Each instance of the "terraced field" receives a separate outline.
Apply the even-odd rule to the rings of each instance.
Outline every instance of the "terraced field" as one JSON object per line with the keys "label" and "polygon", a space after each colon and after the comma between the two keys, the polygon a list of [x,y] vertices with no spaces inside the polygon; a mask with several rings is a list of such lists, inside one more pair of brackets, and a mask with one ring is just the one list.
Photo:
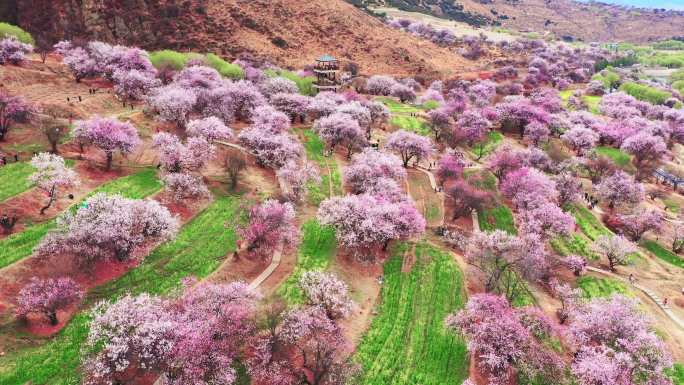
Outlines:
{"label": "terraced field", "polygon": [[[182,278],[190,276],[205,277],[219,266],[224,258],[236,248],[236,235],[234,226],[246,218],[240,208],[241,198],[233,197],[219,197],[207,208],[181,229],[177,238],[158,247],[138,266],[125,275],[90,292],[85,301],[85,306],[91,305],[99,300],[113,300],[127,292],[138,293],[147,292],[155,294],[165,294],[178,287]],[[0,383],[4,385],[18,385],[27,383],[63,385],[81,383],[77,369],[80,361],[80,349],[88,333],[90,319],[86,310],[74,317],[68,325],[54,337],[48,340],[34,340],[32,346],[23,348],[17,351],[8,351],[6,356],[0,358]]]}
{"label": "terraced field", "polygon": [[614,294],[634,295],[626,284],[617,280],[609,278],[599,278],[591,276],[584,276],[577,280],[578,287],[582,290],[584,296],[588,298],[607,297]]}
{"label": "terraced field", "polygon": [[[49,230],[55,226],[55,220],[51,220],[46,222],[36,224],[29,226],[22,231],[11,235],[4,239],[0,240],[0,268],[4,267],[30,255],[32,251]],[[94,190],[90,195],[100,192],[111,194],[120,194],[128,198],[135,199],[140,199],[149,196],[153,194],[161,189],[161,183],[156,177],[156,171],[153,169],[146,169],[137,173],[120,178],[107,183]]]}
{"label": "terraced field", "polygon": [[332,195],[342,195],[342,186],[340,170],[334,158],[325,156],[325,144],[311,129],[303,130],[304,142],[304,146],[309,160],[316,163],[319,167],[321,180],[320,183],[309,183],[307,186],[309,203],[317,206],[322,201],[330,196],[332,191]]}
{"label": "terraced field", "polygon": [[34,168],[27,162],[19,162],[17,163],[11,163],[4,166],[0,167],[0,202],[27,190],[31,187],[28,178],[34,171]]}
{"label": "terraced field", "polygon": [[294,270],[288,278],[276,292],[290,304],[297,304],[302,302],[303,298],[303,294],[298,285],[299,279],[304,272],[315,270],[326,270],[330,264],[335,255],[337,245],[335,237],[335,232],[332,227],[320,225],[316,220],[311,220],[302,225],[302,241],[299,249],[297,263]]}
{"label": "terraced field", "polygon": [[357,350],[356,360],[363,366],[364,372],[361,383],[368,385],[415,385],[459,385],[468,375],[468,357],[465,341],[445,329],[444,320],[447,315],[464,306],[465,300],[463,275],[449,254],[428,244],[418,244],[415,248],[416,263],[410,272],[402,272],[402,260],[404,252],[409,252],[410,244],[403,243],[396,246],[391,257],[385,264],[381,303],[378,308],[378,312]]}

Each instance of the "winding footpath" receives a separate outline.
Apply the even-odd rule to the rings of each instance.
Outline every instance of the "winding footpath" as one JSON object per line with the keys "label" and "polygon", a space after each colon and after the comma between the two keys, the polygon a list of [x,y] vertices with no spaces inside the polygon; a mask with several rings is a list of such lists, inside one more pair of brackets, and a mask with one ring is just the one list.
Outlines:
{"label": "winding footpath", "polygon": [[[638,284],[631,284],[631,286],[642,292],[650,299],[679,327],[684,330],[684,321],[677,317],[667,304],[664,304],[661,298],[649,288]],[[628,279],[609,271],[589,266],[588,265],[587,270],[600,274],[606,275],[624,282],[630,283]],[[427,169],[421,166],[414,167],[427,175],[434,191],[437,191],[437,184],[433,173]],[[473,231],[479,231],[479,226],[478,215],[476,211],[472,211]],[[436,192],[440,197],[442,203],[442,207],[444,210],[444,194],[440,192]],[[442,225],[444,221],[444,216],[442,216]]]}
{"label": "winding footpath", "polygon": [[249,284],[249,289],[257,289],[266,279],[270,277],[273,272],[277,269],[281,262],[283,247],[282,243],[278,245],[278,246],[274,252],[271,263],[269,265],[264,271]]}
{"label": "winding footpath", "polygon": [[684,330],[684,322],[675,315],[672,311],[669,306],[663,303],[659,296],[652,291],[648,288],[641,285],[635,283],[631,284],[629,280],[619,275],[606,270],[600,269],[588,265],[587,270],[600,274],[605,275],[629,284],[633,287],[641,291],[659,307],[677,326]]}

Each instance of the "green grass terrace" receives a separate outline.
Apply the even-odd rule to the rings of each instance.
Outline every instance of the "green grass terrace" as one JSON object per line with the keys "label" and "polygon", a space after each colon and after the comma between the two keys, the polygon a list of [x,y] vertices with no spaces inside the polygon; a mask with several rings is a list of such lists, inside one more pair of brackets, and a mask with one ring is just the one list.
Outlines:
{"label": "green grass terrace", "polygon": [[447,315],[463,307],[466,301],[463,275],[448,253],[430,245],[422,243],[415,246],[415,264],[409,272],[402,272],[402,262],[404,254],[413,252],[411,244],[401,243],[394,248],[391,258],[385,263],[382,301],[377,309],[378,313],[358,348],[355,358],[363,366],[364,372],[360,382],[365,385],[452,385],[461,384],[468,376],[468,355],[465,341],[444,328],[444,320]]}
{"label": "green grass terrace", "polygon": [[[146,292],[162,295],[167,294],[180,287],[181,279],[191,276],[199,278],[205,277],[218,268],[225,257],[236,249],[236,238],[235,225],[246,220],[246,215],[241,208],[241,198],[234,196],[216,197],[214,202],[181,229],[176,239],[163,244],[155,249],[140,265],[123,276],[93,290],[87,296],[84,302],[85,308],[100,300],[113,300],[129,292],[135,294]],[[4,385],[43,384],[65,385],[81,383],[78,368],[80,363],[81,347],[88,335],[90,318],[87,309],[74,317],[68,325],[52,338],[43,340],[34,339],[21,348],[9,349],[4,357],[0,357],[0,383]]]}
{"label": "green grass terrace", "polygon": [[[30,255],[34,249],[50,229],[54,228],[55,224],[55,219],[50,221],[34,224],[26,227],[23,231],[15,233],[0,241],[0,268],[7,266]],[[120,194],[126,198],[135,199],[140,199],[152,195],[161,189],[161,183],[156,176],[156,170],[152,169],[146,169],[133,174],[116,179],[105,184],[93,191],[90,195],[100,192],[110,194]]]}

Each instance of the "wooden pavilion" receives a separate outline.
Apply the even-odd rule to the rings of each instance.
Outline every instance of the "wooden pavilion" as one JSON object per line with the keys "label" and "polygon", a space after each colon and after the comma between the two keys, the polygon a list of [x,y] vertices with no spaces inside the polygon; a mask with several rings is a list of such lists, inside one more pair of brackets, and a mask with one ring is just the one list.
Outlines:
{"label": "wooden pavilion", "polygon": [[340,69],[338,61],[330,55],[326,54],[317,59],[313,70],[316,75],[316,82],[312,85],[318,92],[327,91],[337,92],[341,86],[340,76],[339,75]]}

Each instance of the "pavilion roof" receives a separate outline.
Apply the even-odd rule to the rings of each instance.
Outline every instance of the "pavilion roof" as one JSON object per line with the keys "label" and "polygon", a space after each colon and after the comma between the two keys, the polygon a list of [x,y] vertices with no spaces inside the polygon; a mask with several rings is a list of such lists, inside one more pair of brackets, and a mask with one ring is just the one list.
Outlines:
{"label": "pavilion roof", "polygon": [[316,60],[319,62],[334,62],[338,60],[334,58],[334,57],[328,54],[325,54],[323,55]]}

